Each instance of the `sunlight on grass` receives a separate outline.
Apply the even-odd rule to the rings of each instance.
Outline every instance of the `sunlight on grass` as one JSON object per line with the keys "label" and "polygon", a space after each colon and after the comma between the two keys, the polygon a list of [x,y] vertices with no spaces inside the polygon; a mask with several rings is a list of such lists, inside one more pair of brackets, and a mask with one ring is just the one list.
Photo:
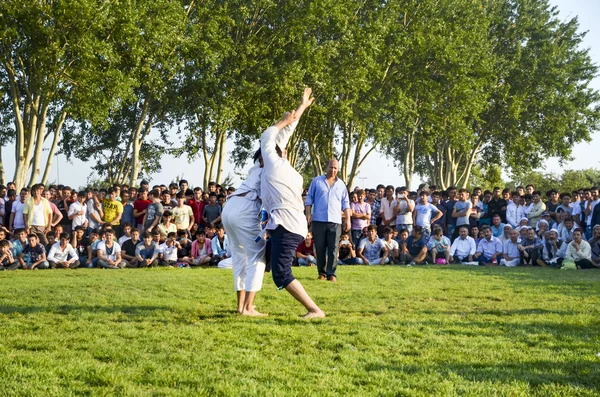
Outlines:
{"label": "sunlight on grass", "polygon": [[214,269],[82,270],[1,273],[0,320],[4,334],[0,341],[0,365],[4,370],[1,395],[256,395],[540,395],[599,395],[600,386],[600,272],[528,268],[428,267],[346,267],[340,270],[338,284],[316,280],[315,269],[293,269],[296,275],[329,317],[310,322],[297,318],[304,310],[285,292],[277,291],[267,275],[264,288],[257,298],[258,309],[270,313],[268,318],[242,318],[236,314],[231,271]]}

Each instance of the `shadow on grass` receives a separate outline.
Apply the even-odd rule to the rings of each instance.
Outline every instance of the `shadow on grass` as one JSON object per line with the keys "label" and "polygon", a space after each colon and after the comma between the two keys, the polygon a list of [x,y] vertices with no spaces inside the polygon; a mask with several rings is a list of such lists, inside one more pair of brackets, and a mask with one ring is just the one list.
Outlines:
{"label": "shadow on grass", "polygon": [[524,382],[533,388],[546,385],[557,384],[579,388],[584,388],[595,391],[600,390],[600,368],[594,363],[586,360],[565,362],[545,361],[541,360],[529,362],[510,362],[489,364],[485,363],[437,363],[429,365],[408,364],[402,365],[367,364],[364,369],[369,372],[390,371],[402,373],[413,376],[423,374],[429,376],[433,371],[442,378],[449,379],[457,375],[471,382],[497,382],[508,384],[517,381]]}

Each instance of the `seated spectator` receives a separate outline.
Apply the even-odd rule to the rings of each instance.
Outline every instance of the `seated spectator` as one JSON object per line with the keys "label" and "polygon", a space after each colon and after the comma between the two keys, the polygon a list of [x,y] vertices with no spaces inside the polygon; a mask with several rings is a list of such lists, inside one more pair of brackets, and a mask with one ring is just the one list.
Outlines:
{"label": "seated spectator", "polygon": [[[447,264],[451,262],[451,257],[450,253],[451,243],[449,238],[443,235],[443,232],[441,228],[435,228],[427,244],[432,263]],[[446,262],[439,261],[440,259]]]}
{"label": "seated spectator", "polygon": [[546,232],[550,230],[549,223],[543,219],[538,222],[538,224],[536,230],[536,234],[540,240],[542,243],[545,238],[546,234]]}
{"label": "seated spectator", "polygon": [[19,228],[14,231],[15,238],[12,242],[13,257],[17,259],[23,269],[27,269],[25,262],[25,258],[22,254],[27,244],[28,239],[26,230],[23,228]]}
{"label": "seated spectator", "polygon": [[90,232],[90,245],[92,256],[92,267],[96,267],[98,260],[98,247],[99,243],[103,240],[100,237],[100,233],[98,229],[92,229]]}
{"label": "seated spectator", "polygon": [[516,228],[517,232],[518,230],[520,234],[521,233],[521,229],[524,228],[528,229],[529,227],[529,219],[524,217],[520,220],[519,224]]}
{"label": "seated spectator", "polygon": [[311,232],[308,232],[305,238],[299,245],[296,250],[296,256],[299,266],[316,266],[316,261],[315,257],[316,255],[314,243]]}
{"label": "seated spectator", "polygon": [[177,262],[177,247],[174,240],[171,238],[167,238],[165,243],[161,244],[158,249],[159,253],[159,265],[167,267],[173,267]]}
{"label": "seated spectator", "polygon": [[527,235],[526,238],[522,240],[519,246],[519,249],[521,253],[521,265],[525,266],[529,265],[530,266],[537,265],[537,260],[539,257],[539,252],[543,245],[541,241],[537,236],[533,228],[529,228],[527,231]]}
{"label": "seated spectator", "polygon": [[193,258],[191,256],[191,250],[192,244],[188,236],[188,230],[182,229],[177,231],[177,243],[176,245],[178,249],[177,253],[178,263],[186,263],[190,264],[193,262]]}
{"label": "seated spectator", "polygon": [[411,236],[409,236],[406,242],[406,246],[408,253],[406,253],[406,261],[409,261],[408,265],[423,264],[427,264],[428,259],[427,256],[427,243],[424,238],[421,227],[415,226],[413,228]]}
{"label": "seated spectator", "polygon": [[577,228],[573,233],[573,241],[569,243],[567,249],[566,260],[570,260],[574,262],[578,269],[584,269],[597,268],[600,266],[593,262],[592,259],[591,247],[589,243],[583,239],[583,229]]}
{"label": "seated spectator", "polygon": [[521,255],[518,247],[519,245],[519,232],[514,229],[510,229],[510,238],[503,243],[503,247],[502,258],[500,261],[500,265],[510,267],[516,267],[520,263],[520,259]]}
{"label": "seated spectator", "polygon": [[481,235],[479,227],[475,226],[474,226],[470,228],[470,234],[468,233],[473,240],[474,240],[477,245],[482,238]]}
{"label": "seated spectator", "polygon": [[499,214],[495,214],[492,218],[492,225],[490,226],[492,231],[492,235],[495,237],[500,238],[504,233],[504,228],[505,224],[501,222],[501,217]]}
{"label": "seated spectator", "polygon": [[504,244],[504,242],[510,240],[511,236],[511,233],[513,229],[511,225],[509,224],[505,224],[504,226],[503,233],[499,238],[502,243]]}
{"label": "seated spectator", "polygon": [[127,266],[127,262],[122,259],[121,254],[121,246],[115,241],[115,235],[113,230],[110,229],[105,231],[105,241],[100,241],[97,246],[98,255],[98,260],[97,262],[98,266],[109,269],[120,269]]}
{"label": "seated spectator", "polygon": [[561,239],[559,239],[556,229],[552,229],[547,232],[545,240],[543,244],[542,253],[542,257],[537,260],[539,266],[561,267],[563,261],[565,257],[568,244]]}
{"label": "seated spectator", "polygon": [[146,231],[142,235],[142,243],[136,245],[136,252],[135,256],[137,260],[137,267],[156,267],[159,263],[158,259],[159,253],[158,247],[154,241],[153,241],[151,233]]}
{"label": "seated spectator", "polygon": [[395,230],[388,226],[383,228],[383,234],[384,236],[383,241],[385,245],[388,250],[388,255],[389,263],[398,263],[399,259],[399,245],[397,241],[393,239],[393,234]]}
{"label": "seated spectator", "polygon": [[131,231],[133,227],[130,223],[126,222],[122,222],[121,225],[123,233],[124,233],[118,240],[119,245],[123,248],[123,246],[126,241],[131,239]]}
{"label": "seated spectator", "polygon": [[208,265],[212,257],[212,241],[206,237],[205,231],[201,230],[197,230],[195,234],[196,240],[192,243],[191,250],[192,260],[189,265],[197,266],[204,265]]}
{"label": "seated spectator", "polygon": [[362,259],[363,263],[370,265],[384,264],[389,262],[388,251],[385,244],[377,235],[377,225],[368,225],[368,236],[360,241],[360,243],[357,252],[358,257]]}
{"label": "seated spectator", "polygon": [[228,247],[229,243],[223,226],[220,224],[216,226],[216,234],[212,240],[212,248],[213,256],[211,260],[211,264],[216,265],[221,261],[226,259],[230,257],[228,251]]}
{"label": "seated spectator", "polygon": [[172,232],[177,232],[177,226],[172,221],[172,211],[166,210],[163,214],[161,223],[157,227],[158,232],[159,230],[161,240],[166,240],[168,234]]}
{"label": "seated spectator", "polygon": [[593,229],[593,233],[592,238],[587,242],[590,244],[592,257],[592,261],[596,266],[600,266],[600,225],[596,225]]}
{"label": "seated spectator", "polygon": [[136,250],[137,246],[141,243],[140,235],[140,231],[136,228],[131,228],[130,235],[131,237],[127,240],[124,241],[121,247],[122,251],[121,250],[122,259],[127,262],[126,267],[130,268],[134,268],[138,267],[138,260],[136,257]]}
{"label": "seated spectator", "polygon": [[71,244],[75,249],[79,258],[80,266],[89,268],[93,267],[92,263],[92,259],[91,244],[89,239],[85,235],[85,230],[84,226],[75,226]]}
{"label": "seated spectator", "polygon": [[498,257],[501,257],[503,249],[502,244],[499,239],[492,235],[492,231],[490,227],[486,225],[487,226],[482,227],[482,230],[484,238],[481,239],[477,247],[477,250],[474,256],[474,259],[479,262],[479,266],[483,266],[491,264],[496,264]]}
{"label": "seated spectator", "polygon": [[363,260],[356,256],[355,248],[350,240],[350,236],[347,232],[343,232],[340,237],[339,249],[338,254],[338,263],[342,265],[350,265],[363,264]]}
{"label": "seated spectator", "polygon": [[0,270],[16,270],[19,266],[19,262],[14,258],[12,250],[12,244],[7,240],[0,240]]}
{"label": "seated spectator", "polygon": [[24,248],[21,257],[25,263],[26,267],[22,268],[31,270],[38,269],[47,269],[49,266],[44,246],[39,242],[39,238],[36,234],[32,233],[27,236],[28,244]]}
{"label": "seated spectator", "polygon": [[562,230],[560,235],[559,236],[561,240],[568,244],[569,243],[573,240],[572,234],[576,227],[572,219],[568,218],[564,220]]}
{"label": "seated spectator", "polygon": [[459,228],[459,234],[457,238],[453,241],[450,250],[450,254],[452,258],[452,262],[456,263],[467,262],[473,262],[473,258],[476,251],[476,243],[474,239],[468,235],[468,228],[465,224]]}
{"label": "seated spectator", "polygon": [[59,241],[52,246],[48,255],[48,262],[51,268],[69,268],[74,269],[80,266],[79,258],[76,251],[70,243],[70,235],[67,233],[62,233],[59,237]]}

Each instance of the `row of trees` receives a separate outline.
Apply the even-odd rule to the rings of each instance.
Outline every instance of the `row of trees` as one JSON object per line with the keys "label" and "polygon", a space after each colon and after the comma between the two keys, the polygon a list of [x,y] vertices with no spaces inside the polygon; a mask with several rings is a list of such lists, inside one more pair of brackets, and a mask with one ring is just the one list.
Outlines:
{"label": "row of trees", "polygon": [[[0,3],[0,144],[14,143],[15,180],[18,186],[47,182],[54,152],[91,162],[95,171],[108,181],[135,184],[141,175],[157,171],[161,163],[153,160],[166,153],[204,160],[204,182],[223,179],[224,161],[244,165],[262,130],[295,104],[304,85],[313,87],[317,100],[290,143],[288,160],[307,175],[322,174],[325,161],[335,155],[341,162],[341,177],[351,186],[365,158],[377,150],[394,159],[409,186],[415,174],[441,187],[467,185],[476,171],[498,165],[521,174],[541,165],[549,155],[569,159],[574,143],[589,140],[599,121],[598,93],[588,86],[598,70],[581,44],[584,34],[579,32],[576,18],[561,22],[546,0],[326,0],[289,2],[269,0],[194,1],[147,0],[127,1],[82,0],[7,0]],[[159,132],[163,142],[148,142],[150,131]],[[225,153],[226,141],[235,141],[234,153]],[[48,161],[42,162],[42,148],[49,147]],[[0,179],[5,180],[2,155],[0,151]]]}

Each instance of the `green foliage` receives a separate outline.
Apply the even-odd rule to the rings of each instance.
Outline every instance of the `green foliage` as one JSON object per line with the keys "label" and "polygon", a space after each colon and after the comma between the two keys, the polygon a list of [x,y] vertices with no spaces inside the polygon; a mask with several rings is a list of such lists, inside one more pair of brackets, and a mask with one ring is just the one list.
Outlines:
{"label": "green foliage", "polygon": [[536,171],[527,172],[522,174],[513,176],[512,183],[516,186],[520,185],[533,184],[535,188],[543,193],[551,189],[556,189],[560,192],[570,192],[577,190],[594,186],[600,186],[600,170],[592,168],[581,170],[566,170],[561,174],[548,172]]}
{"label": "green foliage", "polygon": [[231,271],[216,269],[150,269],[1,272],[0,319],[3,325],[2,352],[2,393],[15,396],[102,395],[361,395],[462,395],[597,396],[600,370],[596,364],[600,307],[600,272],[528,268],[509,269],[452,266],[402,267],[353,267],[338,268],[338,284],[317,281],[315,269],[295,268],[294,272],[327,315],[326,319],[306,322],[298,318],[304,309],[284,291],[277,291],[268,275],[256,301],[259,309],[269,313],[268,318],[243,318],[236,313]]}

